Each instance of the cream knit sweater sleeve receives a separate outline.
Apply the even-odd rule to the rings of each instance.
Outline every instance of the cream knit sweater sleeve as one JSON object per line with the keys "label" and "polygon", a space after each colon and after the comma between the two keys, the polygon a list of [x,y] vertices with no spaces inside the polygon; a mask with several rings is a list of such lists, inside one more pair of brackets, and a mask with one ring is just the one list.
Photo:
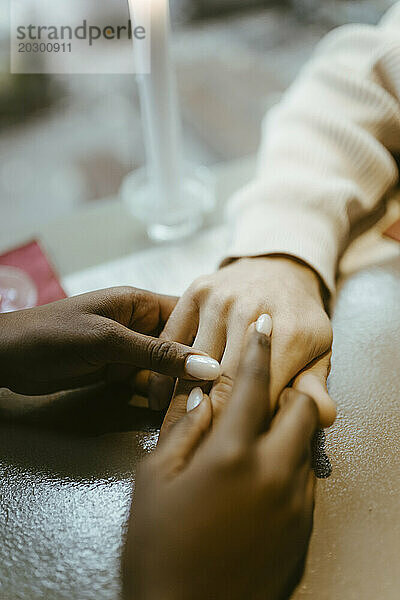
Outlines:
{"label": "cream knit sweater sleeve", "polygon": [[357,221],[375,209],[399,178],[396,156],[400,151],[400,3],[396,3],[378,26],[353,25],[340,28],[328,35],[320,44],[313,58],[279,104],[269,112],[265,121],[256,179],[234,197],[230,204],[230,214],[234,222],[234,235],[229,257],[253,256],[280,253],[296,256],[314,268],[320,275],[330,291],[334,290],[338,259],[346,246],[351,229]]}

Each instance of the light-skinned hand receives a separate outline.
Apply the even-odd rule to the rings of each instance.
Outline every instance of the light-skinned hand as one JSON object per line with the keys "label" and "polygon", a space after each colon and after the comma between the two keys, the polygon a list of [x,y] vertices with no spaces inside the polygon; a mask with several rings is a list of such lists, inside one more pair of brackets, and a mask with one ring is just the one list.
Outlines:
{"label": "light-skinned hand", "polygon": [[[174,340],[205,352],[221,363],[221,376],[209,390],[215,419],[231,395],[243,339],[247,329],[263,312],[271,315],[273,322],[272,347],[271,398],[274,407],[282,391],[290,384],[295,388],[311,396],[317,404],[321,426],[329,426],[334,421],[336,414],[335,405],[328,393],[326,384],[330,366],[332,338],[332,328],[324,307],[319,279],[312,269],[291,258],[274,256],[239,260],[211,275],[202,277],[193,283],[179,301],[160,337],[166,340]],[[179,420],[185,411],[188,394],[193,386],[181,381],[177,388],[164,423],[163,431]],[[161,408],[169,405],[173,388],[164,377],[155,377],[150,385],[149,398],[156,398]]]}

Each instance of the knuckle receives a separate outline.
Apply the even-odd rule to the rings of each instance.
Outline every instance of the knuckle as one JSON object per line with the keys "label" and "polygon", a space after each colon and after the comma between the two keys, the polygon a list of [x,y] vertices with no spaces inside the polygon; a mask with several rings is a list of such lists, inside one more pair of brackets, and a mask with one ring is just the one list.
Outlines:
{"label": "knuckle", "polygon": [[118,330],[113,322],[109,320],[101,320],[94,325],[92,329],[92,338],[95,345],[104,343],[105,341],[109,344],[113,344],[119,342],[119,335]]}
{"label": "knuckle", "polygon": [[315,417],[319,414],[314,400],[310,396],[306,394],[296,390],[296,396],[295,400],[299,410],[302,414],[305,413],[313,413]]}
{"label": "knuckle", "polygon": [[296,389],[290,388],[284,391],[290,408],[295,408],[298,419],[300,419],[307,431],[307,423],[318,423],[319,415],[317,405],[312,397],[305,393]]}
{"label": "knuckle", "polygon": [[124,286],[120,286],[113,288],[113,290],[116,294],[131,295],[138,295],[139,297],[141,290],[136,289],[132,286],[126,285],[122,285]]}
{"label": "knuckle", "polygon": [[243,299],[240,295],[234,294],[236,295],[230,295],[226,300],[226,306],[230,309],[234,308],[234,317],[235,323],[241,325],[244,330],[253,322],[257,319],[259,315],[266,311],[266,310],[257,303],[251,306],[250,307],[249,302],[243,300]]}
{"label": "knuckle", "polygon": [[231,397],[234,383],[233,378],[226,374],[222,374],[217,383],[213,387],[210,394],[210,398],[212,405],[214,419],[218,419],[225,407],[228,403]]}
{"label": "knuckle", "polygon": [[156,295],[150,292],[144,290],[138,289],[128,286],[124,286],[122,289],[124,294],[131,299],[131,303],[133,307],[133,313],[137,318],[137,316],[142,317],[147,314],[149,314],[154,310],[158,312],[159,301]]}
{"label": "knuckle", "polygon": [[219,465],[222,470],[225,470],[241,472],[248,469],[248,464],[247,457],[241,445],[233,441],[225,443],[223,448],[219,451]]}
{"label": "knuckle", "polygon": [[[223,296],[219,296],[216,300],[217,307],[223,319],[227,319],[229,314],[230,314],[235,306],[235,314],[236,312],[236,296],[230,293]],[[234,317],[239,317],[236,313]]]}
{"label": "knuckle", "polygon": [[154,369],[158,368],[161,364],[175,360],[178,358],[178,353],[175,345],[170,342],[161,340],[156,340],[150,339],[148,348],[150,363]]}
{"label": "knuckle", "polygon": [[307,342],[307,343],[312,344],[318,348],[322,352],[326,352],[331,347],[333,339],[333,332],[330,320],[327,314],[322,310],[316,315],[314,311],[308,318],[306,316],[304,327],[303,326],[304,338]]}
{"label": "knuckle", "polygon": [[241,312],[238,306],[238,299],[235,293],[228,292],[224,293],[221,289],[217,294],[213,294],[209,301],[209,310],[211,314],[217,315],[226,322],[234,316],[235,323],[245,322],[248,317],[244,315],[246,314]]}
{"label": "knuckle", "polygon": [[333,340],[333,332],[331,323],[329,317],[324,311],[320,310],[317,316],[315,311],[308,314],[303,314],[296,317],[291,317],[282,322],[279,329],[279,337],[284,348],[288,350],[293,349],[304,352],[304,349],[308,349],[310,356],[310,360],[326,352],[331,348]]}
{"label": "knuckle", "polygon": [[222,374],[213,388],[210,395],[211,399],[213,403],[215,402],[221,405],[225,405],[229,400],[231,396],[233,388],[234,383],[233,378],[226,374]]}
{"label": "knuckle", "polygon": [[236,291],[223,288],[220,283],[216,288],[217,281],[214,274],[202,276],[196,279],[187,290],[186,294],[199,305],[207,299],[209,305],[208,309],[216,314],[220,314],[226,318],[235,308],[235,318],[242,321],[250,321],[251,311],[246,303],[239,304],[240,294]]}
{"label": "knuckle", "polygon": [[209,294],[212,288],[212,275],[204,275],[197,278],[190,286],[187,291],[188,295],[195,298],[199,301],[205,297]]}
{"label": "knuckle", "polygon": [[133,298],[135,303],[137,302],[140,297],[139,291],[133,287],[129,286],[118,286],[106,290],[99,293],[99,301],[103,310],[104,314],[114,314],[119,303],[119,300],[124,297]]}

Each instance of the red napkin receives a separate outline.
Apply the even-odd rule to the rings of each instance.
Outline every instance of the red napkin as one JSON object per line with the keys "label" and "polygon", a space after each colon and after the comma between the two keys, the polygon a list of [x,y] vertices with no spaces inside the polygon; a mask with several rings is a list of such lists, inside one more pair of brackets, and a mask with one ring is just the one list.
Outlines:
{"label": "red napkin", "polygon": [[40,247],[39,243],[35,240],[27,244],[12,250],[0,256],[0,265],[4,265],[12,267],[16,267],[26,272],[36,285],[38,296],[37,305],[43,305],[66,297],[66,294],[62,287],[54,270],[45,254]]}

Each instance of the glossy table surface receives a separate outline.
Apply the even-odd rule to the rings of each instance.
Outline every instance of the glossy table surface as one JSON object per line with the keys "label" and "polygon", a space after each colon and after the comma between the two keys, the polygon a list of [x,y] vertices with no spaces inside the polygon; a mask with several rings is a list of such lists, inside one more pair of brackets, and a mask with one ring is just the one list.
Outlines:
{"label": "glossy table surface", "polygon": [[342,284],[334,315],[334,338],[333,367],[329,383],[330,392],[338,403],[339,417],[327,436],[327,450],[333,464],[333,473],[330,479],[319,482],[317,490],[315,523],[306,576],[296,595],[296,599],[341,600],[395,600],[399,599],[400,579],[399,559],[400,553],[400,517],[399,504],[400,482],[400,386],[398,374],[400,367],[400,257],[356,272]]}
{"label": "glossy table surface", "polygon": [[123,530],[130,504],[136,461],[155,446],[159,419],[145,411],[128,406],[126,391],[93,389],[39,400],[12,396],[4,391],[0,398],[2,422],[0,428],[0,470],[2,482],[0,492],[0,600],[116,599],[119,595],[119,567]]}
{"label": "glossy table surface", "polygon": [[[6,391],[1,394],[0,463],[2,482],[0,496],[0,599],[5,600],[117,600],[119,593],[119,563],[124,526],[128,512],[136,461],[156,445],[158,421],[152,414],[128,407],[124,390],[94,390],[40,400],[11,397]],[[325,600],[397,600],[400,583],[398,560],[400,553],[399,495],[400,491],[400,390],[398,378],[400,366],[400,257],[355,273],[342,284],[334,315],[334,351],[330,390],[339,405],[339,418],[327,436],[327,446],[334,468],[331,479],[318,483],[315,525],[306,575],[295,597]]]}

